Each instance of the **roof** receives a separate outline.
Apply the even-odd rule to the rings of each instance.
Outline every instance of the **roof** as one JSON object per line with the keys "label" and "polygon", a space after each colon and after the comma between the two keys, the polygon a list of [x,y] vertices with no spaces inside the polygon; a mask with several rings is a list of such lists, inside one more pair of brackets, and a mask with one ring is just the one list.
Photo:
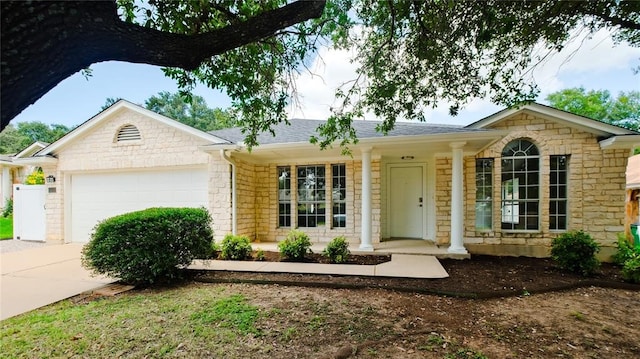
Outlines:
{"label": "roof", "polygon": [[499,122],[519,112],[526,112],[543,117],[549,117],[563,121],[568,124],[596,134],[600,136],[607,137],[626,135],[640,135],[640,132],[638,132],[614,125],[554,108],[549,106],[537,103],[531,103],[523,105],[505,109],[477,121],[466,126],[466,128],[486,128],[494,123]]}
{"label": "roof", "polygon": [[[376,131],[376,127],[383,122],[378,121],[353,121],[352,125],[359,139],[390,137],[401,136],[417,136],[477,132],[486,132],[489,130],[483,129],[474,129],[451,125],[410,122],[396,122],[393,130],[389,131],[386,135],[380,132]],[[327,122],[320,120],[298,119],[291,119],[288,124],[282,122],[272,127],[275,137],[269,132],[263,132],[258,135],[257,140],[260,145],[308,142],[312,135],[317,134],[316,129],[322,124]],[[242,143],[246,136],[239,127],[225,129],[208,132],[216,137],[224,139],[232,143]]]}
{"label": "roof", "polygon": [[220,143],[225,141],[205,132],[144,108],[140,106],[124,100],[119,100],[106,109],[94,116],[77,127],[55,142],[46,147],[36,154],[42,156],[50,155],[67,145],[102,122],[108,119],[113,114],[123,109],[135,112],[153,119],[157,121],[181,131],[214,143]]}

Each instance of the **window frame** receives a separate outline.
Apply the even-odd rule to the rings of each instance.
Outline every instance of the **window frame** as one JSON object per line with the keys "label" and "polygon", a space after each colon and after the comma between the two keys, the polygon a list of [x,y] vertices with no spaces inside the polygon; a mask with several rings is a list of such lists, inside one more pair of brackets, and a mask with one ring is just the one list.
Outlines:
{"label": "window frame", "polygon": [[[501,173],[500,186],[501,192],[500,201],[501,219],[500,228],[502,232],[531,233],[539,233],[541,229],[541,220],[542,216],[541,205],[541,156],[538,148],[531,139],[519,138],[511,141],[504,147],[500,157],[501,163]],[[530,220],[534,220],[535,228],[529,228]],[[529,168],[534,162],[537,168],[533,170]],[[517,228],[524,219],[524,228]],[[524,170],[516,167],[524,165]],[[510,192],[512,198],[506,198]],[[529,213],[535,210],[535,216]],[[536,197],[532,197],[532,193],[536,193]],[[512,168],[506,172],[505,168]],[[536,183],[530,183],[533,179]],[[511,229],[507,225],[511,223]]]}
{"label": "window frame", "polygon": [[[331,228],[347,228],[347,210],[346,206],[347,186],[346,164],[342,163],[331,164],[331,194],[330,198],[331,204]],[[340,224],[339,222],[337,216],[342,216],[342,221]],[[338,191],[338,199],[336,199],[336,191]],[[336,183],[341,186],[336,189]],[[336,205],[338,205],[339,210],[336,210]],[[344,182],[344,186],[339,184]],[[336,169],[338,169],[338,173],[336,173]]]}
{"label": "window frame", "polygon": [[[293,220],[292,212],[291,183],[291,166],[277,166],[278,192],[277,199],[278,197],[278,228],[292,228],[293,226],[292,220]],[[284,170],[288,170],[288,176],[285,176],[284,183],[281,177]],[[283,213],[283,208],[287,208],[288,207],[288,213]],[[288,226],[287,223],[287,218],[288,220]]]}
{"label": "window frame", "polygon": [[[553,232],[565,232],[568,230],[569,214],[569,177],[570,155],[551,155],[549,158],[549,230]],[[558,228],[558,220],[560,217],[564,217],[564,228]],[[558,165],[560,163],[554,159],[564,158],[564,168],[560,169]],[[564,207],[564,214],[561,213],[557,213],[559,204]],[[564,187],[565,197],[559,196],[561,187]],[[561,173],[564,173],[564,182],[560,183]],[[556,228],[552,227],[553,218],[555,218]],[[556,195],[554,197],[554,187]],[[555,211],[551,210],[555,208]]]}
{"label": "window frame", "polygon": [[[326,165],[302,165],[296,166],[296,194],[296,224],[298,228],[311,228],[326,227],[327,223],[327,200]],[[315,176],[313,183],[309,183],[305,189],[301,189],[301,183],[312,180],[308,172],[304,179],[299,175],[302,169],[313,169]],[[313,196],[318,196],[321,198],[310,200],[306,199],[310,194]],[[321,169],[322,171],[322,177],[316,173]],[[300,212],[303,207],[306,213]],[[319,182],[324,185],[319,187]],[[302,191],[306,191],[305,196]],[[313,223],[313,225],[308,224]]]}
{"label": "window frame", "polygon": [[[493,192],[494,170],[494,164],[495,160],[492,158],[477,158],[475,163],[476,167],[476,185],[475,208],[475,230],[481,232],[488,232],[493,231],[493,203],[494,197]],[[487,226],[479,226],[479,205],[484,207],[488,206],[489,215],[486,214],[486,209],[482,210],[483,225],[488,217],[489,221]],[[483,199],[479,199],[479,192],[482,188]],[[489,181],[485,180],[487,175],[488,175]],[[483,169],[480,174],[479,169]],[[489,171],[485,171],[488,167]]]}

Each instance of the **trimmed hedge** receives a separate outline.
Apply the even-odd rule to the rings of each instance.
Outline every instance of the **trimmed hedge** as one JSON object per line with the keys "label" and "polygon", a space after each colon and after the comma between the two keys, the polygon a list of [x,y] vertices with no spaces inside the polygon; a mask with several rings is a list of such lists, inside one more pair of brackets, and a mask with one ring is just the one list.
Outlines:
{"label": "trimmed hedge", "polygon": [[211,225],[212,220],[207,210],[203,208],[150,208],[145,210],[128,213],[109,218],[99,223],[94,227],[89,243],[82,249],[82,265],[95,273],[117,278],[126,283],[141,285],[171,282],[182,278],[182,271],[196,258],[205,258],[211,255],[213,236]]}

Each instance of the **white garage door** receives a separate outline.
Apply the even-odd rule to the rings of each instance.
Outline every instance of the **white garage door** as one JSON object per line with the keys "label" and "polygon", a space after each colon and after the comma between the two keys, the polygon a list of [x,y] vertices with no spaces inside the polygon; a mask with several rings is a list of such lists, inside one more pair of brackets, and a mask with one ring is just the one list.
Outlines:
{"label": "white garage door", "polygon": [[207,173],[205,169],[193,169],[187,170],[175,170],[88,174],[77,174],[71,176],[71,242],[87,242],[94,226],[101,220],[120,214],[152,207],[207,207],[208,201],[208,186]]}

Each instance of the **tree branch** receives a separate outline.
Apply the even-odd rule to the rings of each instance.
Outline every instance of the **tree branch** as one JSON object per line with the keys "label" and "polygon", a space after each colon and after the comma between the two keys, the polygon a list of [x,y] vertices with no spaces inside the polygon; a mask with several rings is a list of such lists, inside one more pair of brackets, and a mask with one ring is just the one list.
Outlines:
{"label": "tree branch", "polygon": [[252,18],[211,32],[191,35],[175,34],[147,28],[122,21],[118,17],[115,1],[88,2],[84,1],[55,1],[41,2],[3,1],[1,5],[2,23],[0,34],[1,56],[0,64],[1,70],[1,130],[18,114],[63,80],[94,63],[111,60],[115,60],[191,70],[198,68],[203,61],[232,49],[275,35],[278,31],[309,19],[321,16],[326,1],[298,1],[273,10],[267,11]]}

